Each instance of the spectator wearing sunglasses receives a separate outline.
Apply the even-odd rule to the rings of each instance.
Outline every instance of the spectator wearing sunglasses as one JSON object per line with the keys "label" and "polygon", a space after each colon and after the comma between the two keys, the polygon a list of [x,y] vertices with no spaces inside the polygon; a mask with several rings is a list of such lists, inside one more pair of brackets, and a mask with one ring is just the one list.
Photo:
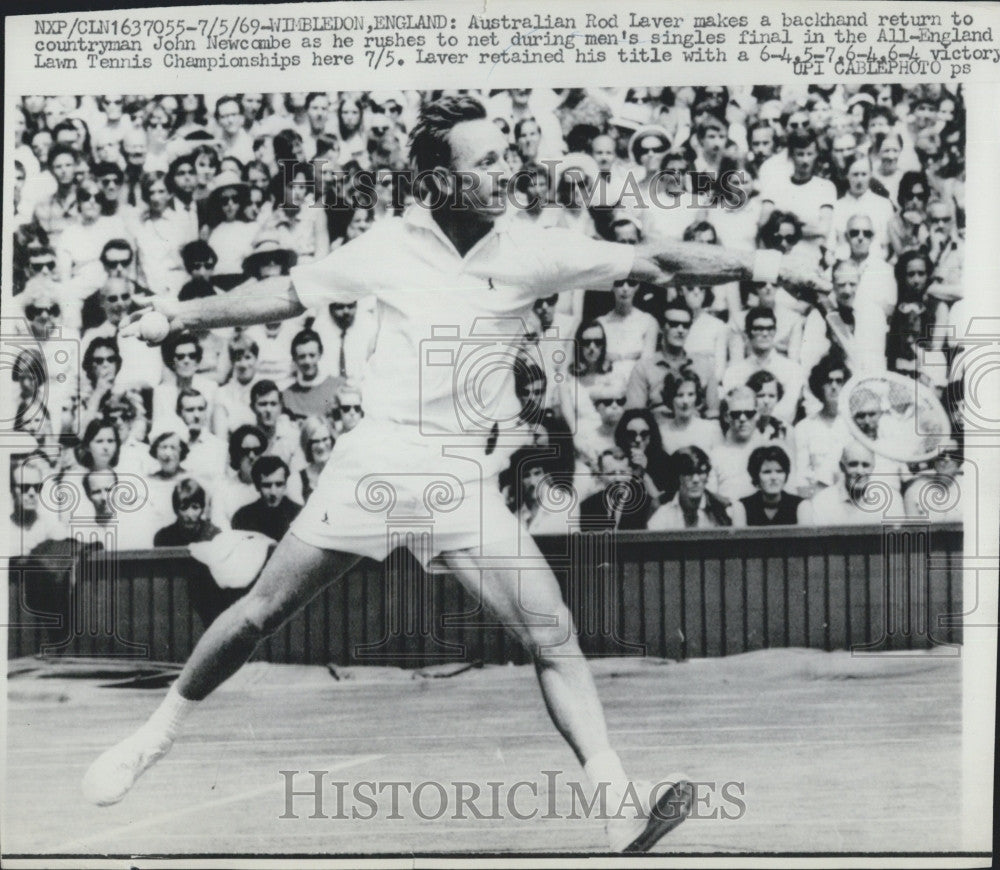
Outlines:
{"label": "spectator wearing sunglasses", "polygon": [[336,422],[338,434],[345,434],[355,428],[364,416],[361,394],[358,390],[345,385],[337,393]]}
{"label": "spectator wearing sunglasses", "polygon": [[887,197],[878,195],[871,190],[871,158],[865,153],[853,157],[846,167],[847,189],[834,205],[832,225],[837,243],[845,247],[849,242],[847,235],[847,224],[853,216],[864,216],[869,219],[873,233],[871,254],[873,258],[885,261],[889,252],[888,226],[894,216],[893,205]]}
{"label": "spectator wearing sunglasses", "polygon": [[207,500],[205,489],[194,479],[184,478],[176,484],[171,495],[171,503],[176,518],[174,522],[158,530],[154,536],[153,547],[176,546],[186,546],[193,543],[211,540],[220,533],[219,529],[208,520],[205,515]]}
{"label": "spectator wearing sunglasses", "polygon": [[88,420],[98,417],[101,402],[106,395],[113,390],[122,367],[122,358],[119,351],[117,337],[96,336],[89,343],[84,345],[83,372],[85,376],[81,385],[81,398],[83,405],[83,419]]}
{"label": "spectator wearing sunglasses", "polygon": [[[624,413],[626,400],[623,382],[607,383],[593,389],[590,393],[590,397],[596,410],[597,421],[596,425],[589,416],[577,424],[577,429],[573,441],[577,457],[595,476],[599,474],[599,457],[606,450],[615,446],[615,435],[618,424]],[[588,495],[583,487],[577,486],[578,492],[581,497]]]}
{"label": "spectator wearing sunglasses", "polygon": [[636,363],[641,357],[655,354],[659,326],[653,316],[635,307],[633,302],[640,285],[638,281],[623,279],[615,282],[613,292],[614,306],[611,311],[597,318],[604,329],[607,341],[607,357],[619,376],[627,379]]}
{"label": "spectator wearing sunglasses", "polygon": [[655,531],[675,530],[689,528],[714,528],[732,525],[727,503],[707,488],[712,465],[708,455],[699,446],[691,445],[675,452],[671,458],[672,472],[676,479],[676,495],[658,508],[648,520],[647,529]]}
{"label": "spectator wearing sunglasses", "polygon": [[213,181],[209,188],[207,214],[208,236],[206,240],[218,257],[214,281],[224,290],[228,291],[244,280],[243,261],[252,252],[253,226],[246,220],[244,211],[249,195],[249,186],[234,172],[221,172]]}
{"label": "spectator wearing sunglasses", "polygon": [[205,241],[198,239],[185,244],[180,251],[181,258],[189,279],[180,289],[178,296],[179,301],[185,301],[190,299],[210,297],[223,291],[214,284],[213,275],[217,261],[217,257],[213,248]]}
{"label": "spectator wearing sunglasses", "polygon": [[62,539],[68,536],[67,532],[55,516],[43,507],[40,498],[44,483],[51,472],[40,458],[30,458],[23,461],[11,461],[10,486],[13,510],[8,518],[7,529],[8,553],[13,556],[26,555],[44,541]]}
{"label": "spectator wearing sunglasses", "polygon": [[191,332],[173,333],[160,347],[164,367],[163,380],[153,389],[152,416],[153,423],[159,430],[171,426],[179,429],[181,422],[175,414],[180,393],[186,389],[194,389],[207,399],[209,406],[209,419],[213,419],[215,412],[214,403],[218,384],[209,377],[199,373],[199,366],[202,361],[204,353],[200,340]]}
{"label": "spectator wearing sunglasses", "polygon": [[600,420],[595,409],[593,399],[597,391],[607,390],[617,380],[624,383],[624,379],[618,378],[607,358],[605,330],[599,321],[593,320],[580,324],[574,334],[572,355],[563,380],[555,384],[561,416],[568,421],[575,421],[578,428],[599,426]]}
{"label": "spectator wearing sunglasses", "polygon": [[711,451],[713,474],[709,485],[720,496],[730,502],[753,493],[754,487],[747,469],[750,454],[754,448],[761,445],[764,440],[757,427],[758,415],[756,397],[750,388],[742,385],[729,390],[721,407],[722,417],[726,430],[722,442]]}
{"label": "spectator wearing sunglasses", "polygon": [[232,517],[238,509],[255,501],[259,497],[253,481],[252,470],[257,459],[264,455],[267,445],[267,436],[256,426],[244,424],[235,428],[230,434],[228,444],[229,470],[213,489],[211,508],[211,518],[213,523],[221,529],[230,529]]}
{"label": "spectator wearing sunglasses", "polygon": [[867,215],[859,214],[851,217],[847,222],[845,234],[850,253],[848,259],[857,267],[859,274],[859,282],[856,297],[860,304],[870,305],[879,310],[888,318],[892,312],[898,295],[893,270],[885,261],[872,255],[872,249],[875,232],[871,219]]}
{"label": "spectator wearing sunglasses", "polygon": [[615,434],[615,445],[622,449],[654,502],[669,498],[675,492],[668,454],[663,449],[658,426],[652,413],[646,409],[627,409],[618,422]]}
{"label": "spectator wearing sunglasses", "polygon": [[692,314],[683,300],[675,298],[666,304],[661,329],[660,349],[655,352],[641,357],[632,370],[627,383],[627,408],[652,408],[662,404],[662,388],[667,372],[679,373],[694,366],[684,347],[693,322]]}
{"label": "spectator wearing sunglasses", "polygon": [[738,386],[743,386],[754,373],[760,370],[768,371],[781,383],[784,395],[774,410],[774,416],[789,425],[795,420],[798,403],[804,386],[804,379],[800,365],[779,353],[775,348],[777,321],[773,310],[759,306],[747,312],[744,322],[748,353],[747,358],[731,363],[722,377],[722,389],[724,393]]}
{"label": "spectator wearing sunglasses", "polygon": [[794,463],[793,489],[802,497],[809,498],[822,488],[832,485],[835,480],[840,453],[851,437],[839,410],[839,400],[842,388],[852,373],[838,353],[823,357],[810,371],[808,382],[809,390],[819,404],[819,409],[796,424],[793,431]]}

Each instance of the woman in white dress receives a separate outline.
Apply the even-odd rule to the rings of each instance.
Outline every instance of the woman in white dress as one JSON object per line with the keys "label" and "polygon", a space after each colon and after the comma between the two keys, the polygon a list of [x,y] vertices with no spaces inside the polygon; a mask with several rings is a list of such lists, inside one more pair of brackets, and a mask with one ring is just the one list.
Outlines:
{"label": "woman in white dress", "polygon": [[168,209],[171,199],[165,173],[157,171],[144,174],[140,180],[140,193],[148,210],[136,229],[136,244],[140,274],[140,282],[155,294],[176,297],[180,289],[189,278],[182,261],[181,250],[185,244],[196,240],[197,236],[192,234],[193,226],[176,219]]}
{"label": "woman in white dress", "polygon": [[567,368],[566,377],[558,384],[559,404],[564,419],[571,423],[575,421],[578,429],[595,428],[602,422],[593,402],[592,395],[603,395],[624,381],[607,358],[607,342],[604,328],[598,320],[580,324],[576,331],[574,339],[574,359]]}
{"label": "woman in white dress", "polygon": [[252,224],[246,219],[245,210],[249,197],[249,186],[233,172],[223,172],[214,178],[209,194],[207,212],[208,242],[218,258],[212,280],[226,292],[243,281],[243,261],[251,252],[253,239],[255,232]]}

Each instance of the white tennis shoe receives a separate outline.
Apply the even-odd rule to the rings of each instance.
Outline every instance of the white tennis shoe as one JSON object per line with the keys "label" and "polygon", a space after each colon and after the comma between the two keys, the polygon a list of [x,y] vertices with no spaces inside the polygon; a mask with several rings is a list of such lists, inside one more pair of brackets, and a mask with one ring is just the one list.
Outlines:
{"label": "white tennis shoe", "polygon": [[100,806],[112,805],[122,800],[140,776],[168,752],[174,742],[167,738],[153,734],[146,730],[140,729],[106,751],[93,762],[84,777],[82,784],[83,794],[87,800]]}

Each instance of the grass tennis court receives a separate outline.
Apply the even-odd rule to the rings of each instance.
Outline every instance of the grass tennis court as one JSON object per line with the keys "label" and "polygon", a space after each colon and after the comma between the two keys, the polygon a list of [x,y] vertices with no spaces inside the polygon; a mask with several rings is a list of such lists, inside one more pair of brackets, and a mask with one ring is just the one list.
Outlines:
{"label": "grass tennis court", "polygon": [[[564,818],[572,809],[569,789],[556,788],[553,818],[516,819],[502,803],[499,819],[455,818],[451,808],[436,820],[420,818],[411,800],[400,800],[396,819],[385,796],[372,820],[315,819],[313,798],[294,798],[298,819],[284,819],[286,778],[280,770],[303,771],[293,779],[297,790],[313,782],[307,770],[326,770],[325,780],[345,780],[348,799],[356,781],[454,782],[503,783],[502,795],[518,780],[538,782],[539,798],[524,791],[514,808],[546,816],[549,800],[541,770],[564,770],[566,781],[580,776],[576,761],[548,721],[531,667],[494,666],[457,673],[366,668],[329,670],[319,667],[251,663],[195,713],[170,755],[146,774],[121,804],[103,809],[86,804],[79,795],[79,780],[96,755],[135,728],[156,706],[166,689],[112,688],[123,677],[110,662],[41,665],[30,658],[10,663],[4,851],[8,854],[231,854],[594,853],[606,849],[600,820]],[[928,653],[860,658],[848,654],[788,649],[682,662],[653,659],[609,659],[592,661],[614,743],[632,777],[653,780],[679,769],[707,784],[705,808],[657,845],[660,853],[885,851],[918,852],[960,850],[961,659]],[[724,783],[741,783],[745,812],[719,796]],[[325,788],[323,812],[335,814],[337,793]],[[428,788],[422,812],[432,816],[440,804]],[[486,797],[477,804],[491,815]]]}

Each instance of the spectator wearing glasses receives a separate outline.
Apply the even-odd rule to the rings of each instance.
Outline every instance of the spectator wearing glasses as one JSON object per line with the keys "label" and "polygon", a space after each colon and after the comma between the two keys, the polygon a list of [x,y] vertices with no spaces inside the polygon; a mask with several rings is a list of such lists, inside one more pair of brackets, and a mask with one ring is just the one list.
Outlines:
{"label": "spectator wearing glasses", "polygon": [[731,502],[750,494],[755,490],[747,470],[747,465],[751,452],[764,441],[756,426],[757,420],[756,396],[750,388],[740,385],[728,391],[721,407],[727,427],[723,440],[711,452],[713,474],[710,484],[719,496]]}
{"label": "spectator wearing glasses", "polygon": [[93,419],[99,415],[100,405],[105,395],[113,391],[122,366],[122,361],[116,338],[104,336],[96,336],[85,348],[82,368],[85,376],[81,385],[81,399],[83,403],[83,420]]}
{"label": "spectator wearing glasses", "polygon": [[77,156],[73,149],[64,145],[54,145],[48,150],[46,166],[55,185],[54,193],[37,201],[34,211],[34,221],[45,231],[52,246],[58,248],[60,234],[80,220],[78,201],[76,191],[76,168]]}
{"label": "spectator wearing glasses", "polygon": [[600,422],[593,401],[597,391],[614,390],[613,384],[617,381],[624,384],[624,379],[618,378],[607,358],[604,327],[597,320],[582,323],[575,332],[571,360],[566,370],[564,379],[556,384],[561,416],[566,420],[576,422],[578,429],[597,426]]}
{"label": "spectator wearing glasses", "polygon": [[265,455],[255,462],[251,471],[252,481],[260,497],[236,510],[232,518],[232,529],[254,531],[278,541],[282,539],[302,507],[287,497],[287,489],[290,472],[288,466],[278,457]]}
{"label": "spectator wearing glasses", "polygon": [[657,125],[646,125],[639,128],[630,138],[628,144],[628,154],[639,170],[636,178],[643,192],[648,192],[657,181],[665,155],[670,151],[671,141],[668,131]]}
{"label": "spectator wearing glasses", "polygon": [[800,507],[804,499],[785,490],[790,474],[790,463],[789,456],[782,447],[775,445],[766,445],[755,448],[748,459],[748,473],[756,489],[753,494],[734,501],[729,508],[734,527],[798,525]]}
{"label": "spectator wearing glasses", "polygon": [[50,471],[41,459],[30,458],[23,461],[11,461],[10,483],[13,511],[8,517],[7,530],[8,553],[13,556],[26,555],[43,541],[60,540],[69,536],[57,518],[42,506],[40,496],[45,481]]}
{"label": "spectator wearing glasses", "polygon": [[263,455],[267,445],[267,436],[254,425],[242,425],[235,428],[229,435],[228,448],[230,473],[225,475],[213,490],[211,502],[211,521],[221,529],[230,529],[232,517],[238,509],[255,501],[259,496],[253,482],[252,469],[256,461]]}
{"label": "spectator wearing glasses", "polygon": [[929,203],[927,210],[927,222],[929,233],[927,248],[932,268],[931,278],[928,294],[933,300],[942,302],[948,307],[964,296],[963,267],[965,255],[965,242],[958,232],[955,220],[955,208],[951,202],[936,200]]}
{"label": "spectator wearing glasses", "polygon": [[848,186],[846,191],[836,202],[833,209],[832,226],[837,243],[844,246],[848,243],[847,224],[852,217],[860,215],[869,218],[874,234],[872,245],[872,257],[885,261],[888,255],[888,226],[894,216],[893,205],[887,197],[879,195],[871,190],[871,159],[867,154],[855,155],[847,165],[846,177]]}
{"label": "spectator wearing glasses", "polygon": [[221,532],[205,515],[207,500],[206,491],[195,479],[183,478],[175,486],[171,495],[171,503],[176,518],[174,522],[158,530],[154,535],[153,547],[186,546],[193,543],[211,540]]}
{"label": "spectator wearing glasses", "polygon": [[657,509],[648,520],[647,529],[654,531],[676,530],[687,528],[712,528],[732,525],[726,502],[707,489],[708,478],[712,470],[710,458],[700,447],[693,445],[677,450],[671,458],[672,471],[677,481],[676,495]]}
{"label": "spectator wearing glasses", "polygon": [[207,242],[197,239],[184,245],[180,250],[180,254],[188,279],[179,290],[178,297],[179,301],[185,301],[189,299],[209,297],[224,292],[213,283],[213,275],[217,260],[215,252]]}
{"label": "spectator wearing glasses", "polygon": [[790,425],[796,417],[797,406],[803,390],[804,382],[801,366],[776,351],[775,344],[777,321],[773,310],[759,306],[747,312],[744,322],[749,353],[746,358],[729,364],[722,379],[722,389],[725,394],[735,387],[745,385],[748,379],[759,370],[768,371],[782,384],[784,395],[774,410],[774,416]]}
{"label": "spectator wearing glasses", "polygon": [[348,386],[344,386],[337,392],[336,425],[338,434],[344,434],[354,429],[364,416],[361,394],[358,390]]}
{"label": "spectator wearing glasses", "polygon": [[675,490],[668,454],[663,449],[658,426],[651,412],[646,409],[627,409],[622,416],[615,431],[615,444],[624,451],[654,503],[671,496]]}
{"label": "spectator wearing glasses", "polygon": [[107,94],[98,97],[97,102],[98,107],[103,117],[101,126],[95,128],[94,133],[96,137],[100,131],[106,136],[113,137],[116,142],[121,143],[125,133],[133,128],[132,118],[124,110],[124,97],[120,94]]}
{"label": "spectator wearing glasses", "polygon": [[639,282],[624,279],[615,282],[613,291],[614,307],[611,311],[597,318],[604,329],[607,341],[607,358],[621,377],[628,378],[637,361],[643,356],[651,356],[655,353],[658,330],[658,324],[651,315],[634,307],[633,301],[639,288]]}
{"label": "spectator wearing glasses", "polygon": [[245,219],[244,210],[248,200],[249,187],[236,173],[227,171],[219,174],[213,181],[209,189],[207,215],[208,236],[206,240],[217,256],[215,282],[224,290],[228,291],[244,280],[243,265],[244,259],[252,252],[253,226]]}
{"label": "spectator wearing glasses", "polygon": [[57,274],[57,265],[55,252],[46,244],[35,242],[27,246],[26,255],[27,259],[25,284],[21,291],[29,288],[32,280],[39,277],[51,281],[55,279]]}
{"label": "spectator wearing glasses", "polygon": [[119,163],[111,161],[100,161],[95,164],[92,173],[93,177],[100,186],[100,193],[98,198],[101,208],[102,214],[107,217],[112,217],[120,215],[123,219],[127,217],[130,221],[134,219],[135,215],[123,201],[124,183],[124,173]]}
{"label": "spectator wearing glasses", "polygon": [[[625,410],[625,401],[624,384],[618,383],[597,387],[591,391],[590,396],[596,410],[597,424],[589,416],[578,423],[573,441],[577,457],[595,475],[599,473],[598,458],[607,449],[615,446],[615,435],[618,424]],[[588,493],[580,491],[579,495],[583,497]]]}
{"label": "spectator wearing glasses", "polygon": [[859,282],[855,297],[859,304],[872,306],[883,312],[884,316],[888,318],[894,309],[897,297],[897,292],[893,270],[883,259],[871,255],[875,232],[871,218],[863,214],[856,214],[849,218],[846,225],[845,234],[850,253],[849,259],[859,271]]}
{"label": "spectator wearing glasses", "polygon": [[697,444],[709,452],[722,441],[722,433],[717,421],[705,419],[703,415],[706,404],[706,391],[700,377],[691,369],[685,369],[678,373],[669,372],[665,375],[662,391],[662,405],[653,409],[659,428],[664,450],[670,454],[687,445]]}
{"label": "spectator wearing glasses", "polygon": [[153,390],[153,423],[159,428],[180,423],[176,416],[179,394],[183,389],[196,389],[208,402],[210,419],[214,418],[214,402],[218,384],[211,379],[197,372],[203,357],[203,351],[200,340],[190,331],[172,334],[161,346],[162,360],[165,368],[163,379]]}
{"label": "spectator wearing glasses", "polygon": [[922,172],[906,171],[900,181],[897,202],[897,212],[888,228],[891,258],[898,260],[906,252],[925,249],[928,240],[929,232],[926,222],[926,211],[930,195],[930,187],[926,177]]}
{"label": "spectator wearing glasses", "polygon": [[657,351],[642,357],[633,367],[627,383],[627,407],[631,409],[652,408],[662,403],[662,388],[666,374],[670,372],[679,373],[683,370],[692,368],[693,364],[684,347],[694,319],[683,299],[674,299],[665,306],[664,319],[661,332],[661,348]]}
{"label": "spectator wearing glasses", "polygon": [[295,370],[295,381],[282,391],[282,402],[286,412],[292,419],[297,421],[309,416],[327,417],[331,416],[337,404],[336,394],[344,382],[341,378],[330,374],[323,375],[324,347],[319,335],[311,329],[304,329],[293,338],[291,352]]}
{"label": "spectator wearing glasses", "polygon": [[238,96],[227,95],[217,99],[214,115],[221,146],[221,157],[236,157],[243,165],[254,159],[252,138],[244,127],[245,115]]}
{"label": "spectator wearing glasses", "polygon": [[[131,298],[149,295],[149,291],[134,280],[135,266],[134,248],[127,238],[116,238],[108,241],[104,246],[100,255],[100,261],[104,270],[105,280],[109,278],[124,279],[129,283]],[[83,328],[87,330],[106,321],[106,313],[100,299],[99,289],[84,300],[81,315]]]}
{"label": "spectator wearing glasses", "polygon": [[303,418],[300,425],[300,446],[306,465],[289,479],[288,496],[295,502],[303,504],[311,495],[335,445],[336,437],[332,421],[328,417],[314,417]]}

